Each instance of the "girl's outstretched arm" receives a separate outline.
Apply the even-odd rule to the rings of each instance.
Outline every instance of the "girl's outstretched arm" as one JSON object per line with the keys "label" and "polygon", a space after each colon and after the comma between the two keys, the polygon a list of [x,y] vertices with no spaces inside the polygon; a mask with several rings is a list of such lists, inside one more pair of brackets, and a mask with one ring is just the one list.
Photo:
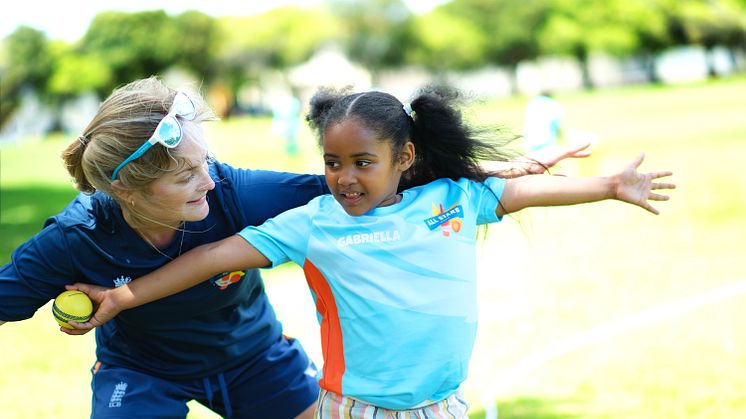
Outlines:
{"label": "girl's outstretched arm", "polygon": [[621,172],[609,177],[568,177],[541,175],[530,175],[507,180],[500,204],[496,209],[496,215],[503,215],[529,207],[569,205],[592,202],[608,199],[615,199],[636,205],[654,214],[659,213],[648,201],[662,201],[669,200],[668,196],[655,193],[652,190],[665,189],[675,189],[675,184],[654,182],[658,178],[669,176],[673,173],[668,171],[645,173],[641,173],[637,171],[644,158],[644,154],[640,154],[636,159],[624,168]]}
{"label": "girl's outstretched arm", "polygon": [[160,268],[127,284],[111,289],[83,283],[76,283],[65,288],[79,290],[89,295],[96,309],[89,322],[72,324],[76,329],[60,329],[66,333],[76,335],[83,334],[113,318],[120,312],[179,292],[196,285],[205,280],[222,272],[270,266],[270,262],[265,256],[240,236],[234,235],[219,241],[199,246],[187,252]]}

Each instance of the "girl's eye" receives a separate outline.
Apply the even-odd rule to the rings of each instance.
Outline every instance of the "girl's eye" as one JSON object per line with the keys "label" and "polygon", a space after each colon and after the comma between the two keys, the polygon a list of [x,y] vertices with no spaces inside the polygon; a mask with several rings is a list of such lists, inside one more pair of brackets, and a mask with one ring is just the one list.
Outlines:
{"label": "girl's eye", "polygon": [[366,167],[373,163],[371,161],[363,160],[359,160],[361,161],[357,161],[356,163],[358,167]]}
{"label": "girl's eye", "polygon": [[335,161],[327,161],[326,160],[325,165],[330,168],[335,168],[339,166],[339,163]]}

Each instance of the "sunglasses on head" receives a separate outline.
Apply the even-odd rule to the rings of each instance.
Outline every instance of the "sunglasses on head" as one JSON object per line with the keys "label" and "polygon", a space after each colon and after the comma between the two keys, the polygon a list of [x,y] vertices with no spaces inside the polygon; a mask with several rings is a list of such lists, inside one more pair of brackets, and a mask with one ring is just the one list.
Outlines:
{"label": "sunglasses on head", "polygon": [[170,148],[176,147],[181,141],[183,137],[183,129],[177,117],[178,116],[186,120],[193,120],[196,116],[196,108],[193,102],[185,92],[178,91],[168,112],[159,123],[151,137],[120,164],[116,167],[111,176],[111,180],[115,180],[120,170],[127,164],[140,157],[155,144],[159,143],[165,147]]}

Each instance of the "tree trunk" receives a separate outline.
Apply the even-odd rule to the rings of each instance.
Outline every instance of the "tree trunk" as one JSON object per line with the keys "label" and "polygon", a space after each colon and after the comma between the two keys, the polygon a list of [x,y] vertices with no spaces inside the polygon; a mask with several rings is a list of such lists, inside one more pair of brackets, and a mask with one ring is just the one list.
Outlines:
{"label": "tree trunk", "polygon": [[718,78],[719,76],[716,70],[713,58],[713,47],[705,47],[705,55],[706,63],[708,71],[708,76],[711,78]]}
{"label": "tree trunk", "polygon": [[643,53],[642,61],[649,83],[654,84],[659,84],[661,80],[657,70],[656,63],[656,56],[653,52],[647,51]]}
{"label": "tree trunk", "polygon": [[517,64],[510,64],[508,67],[508,72],[510,88],[511,96],[515,96],[519,94],[518,82],[517,77]]}

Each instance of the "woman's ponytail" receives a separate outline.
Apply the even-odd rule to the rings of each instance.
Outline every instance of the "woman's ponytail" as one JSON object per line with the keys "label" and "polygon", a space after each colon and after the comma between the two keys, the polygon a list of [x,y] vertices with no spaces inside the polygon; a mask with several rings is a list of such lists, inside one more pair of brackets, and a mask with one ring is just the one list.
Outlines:
{"label": "woman's ponytail", "polygon": [[64,151],[61,156],[65,164],[66,169],[72,178],[77,189],[82,192],[91,194],[97,190],[89,181],[83,169],[83,162],[84,154],[90,141],[85,135],[80,135],[76,140],[72,141]]}

